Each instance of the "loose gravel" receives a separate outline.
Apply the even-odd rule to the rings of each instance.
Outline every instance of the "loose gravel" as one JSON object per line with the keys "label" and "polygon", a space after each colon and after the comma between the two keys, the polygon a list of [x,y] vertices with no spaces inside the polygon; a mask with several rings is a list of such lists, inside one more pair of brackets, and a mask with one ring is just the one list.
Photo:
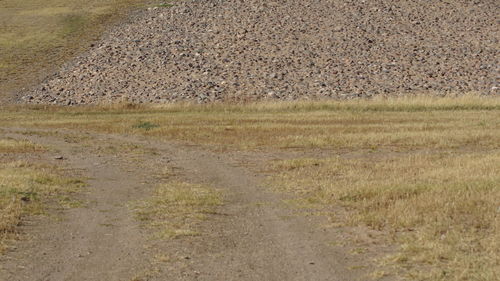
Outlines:
{"label": "loose gravel", "polygon": [[500,2],[493,0],[446,0],[442,1],[416,0],[411,1],[395,0],[278,0],[185,0],[167,8],[150,8],[134,15],[128,21],[114,27],[86,53],[74,59],[36,88],[22,93],[20,100],[27,103],[76,105],[126,101],[138,103],[163,103],[179,101],[211,102],[222,101],[250,101],[266,99],[288,100],[326,98],[344,99],[382,95],[406,95],[420,93],[429,93],[441,95],[474,92],[492,95],[499,95],[500,75],[499,46]]}

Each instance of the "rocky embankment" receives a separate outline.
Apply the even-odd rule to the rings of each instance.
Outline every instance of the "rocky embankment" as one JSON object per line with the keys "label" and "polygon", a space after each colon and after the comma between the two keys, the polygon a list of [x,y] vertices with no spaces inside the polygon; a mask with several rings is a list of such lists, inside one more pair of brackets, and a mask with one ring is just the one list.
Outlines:
{"label": "rocky embankment", "polygon": [[438,94],[474,92],[485,94],[499,94],[499,77],[500,3],[494,0],[467,1],[463,0],[430,1],[376,0],[357,1],[335,0],[188,0],[176,1],[173,7],[151,8],[137,13],[127,21],[114,27],[86,52],[64,66],[35,89],[25,90],[19,100],[29,103],[70,104],[90,104],[122,101],[154,103],[181,101],[211,102],[216,101],[248,101],[264,99],[348,98],[381,95],[401,95],[426,92]]}

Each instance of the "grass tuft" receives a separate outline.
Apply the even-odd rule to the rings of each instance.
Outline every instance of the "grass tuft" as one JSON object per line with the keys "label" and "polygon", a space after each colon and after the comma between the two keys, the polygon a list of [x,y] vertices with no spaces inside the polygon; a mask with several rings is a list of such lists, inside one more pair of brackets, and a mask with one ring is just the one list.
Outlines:
{"label": "grass tuft", "polygon": [[175,238],[183,236],[189,236],[198,235],[196,228],[196,224],[205,219],[207,214],[211,214],[215,212],[216,207],[222,204],[222,196],[219,191],[212,188],[201,185],[191,184],[180,182],[170,182],[172,183],[163,184],[158,187],[153,197],[147,200],[140,202],[136,209],[137,215],[139,219],[151,227],[159,229],[158,235],[163,238]]}
{"label": "grass tuft", "polygon": [[0,139],[0,153],[21,153],[34,152],[43,150],[43,147],[41,145],[35,144],[29,141],[25,140],[4,139]]}
{"label": "grass tuft", "polygon": [[170,2],[162,2],[158,4],[157,3],[156,7],[165,8],[169,8],[174,6],[174,4]]}
{"label": "grass tuft", "polygon": [[149,122],[139,122],[139,123],[134,125],[133,127],[135,128],[142,129],[147,130],[145,131],[151,130],[151,129],[160,127],[159,125]]}

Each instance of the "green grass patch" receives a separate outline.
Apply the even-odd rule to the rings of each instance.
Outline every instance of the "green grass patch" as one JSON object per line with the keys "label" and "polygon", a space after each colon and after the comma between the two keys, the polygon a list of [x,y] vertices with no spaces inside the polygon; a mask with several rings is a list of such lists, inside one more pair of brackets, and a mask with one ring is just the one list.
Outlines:
{"label": "green grass patch", "polygon": [[169,8],[173,6],[174,6],[174,4],[170,2],[162,2],[158,4],[157,3],[156,7],[165,8]]}
{"label": "green grass patch", "polygon": [[139,122],[133,126],[134,128],[143,129],[147,131],[152,129],[160,127],[159,125],[149,122]]}

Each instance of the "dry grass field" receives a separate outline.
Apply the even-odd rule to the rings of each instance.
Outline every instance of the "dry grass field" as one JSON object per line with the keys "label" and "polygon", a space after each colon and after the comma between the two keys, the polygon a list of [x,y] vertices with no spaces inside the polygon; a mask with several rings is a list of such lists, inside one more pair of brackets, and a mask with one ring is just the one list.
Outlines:
{"label": "dry grass field", "polygon": [[[201,145],[209,149],[219,151],[259,151],[264,153],[287,152],[304,156],[268,162],[268,170],[272,172],[269,181],[273,189],[296,195],[298,205],[310,208],[341,207],[348,212],[340,214],[332,211],[329,215],[336,224],[344,226],[362,226],[387,233],[387,238],[378,242],[397,245],[397,251],[380,261],[389,271],[414,280],[496,280],[500,273],[500,219],[499,215],[500,187],[500,99],[486,98],[468,96],[460,98],[418,98],[340,102],[310,102],[245,105],[186,105],[150,106],[120,105],[101,107],[60,108],[56,107],[4,108],[0,113],[0,126],[13,128],[62,129],[81,132],[139,135],[154,139]],[[151,201],[145,201],[139,211],[139,217],[156,225],[162,225],[165,236],[175,236],[188,229],[189,222],[173,220],[174,226],[165,224],[171,210],[189,211],[195,217],[220,203],[220,198],[211,189],[199,186],[189,186],[190,192],[179,194],[175,183],[161,186]],[[0,151],[33,150],[37,145],[3,140]],[[47,187],[44,180],[43,189],[52,189],[60,181],[52,181]],[[22,168],[20,179],[24,178],[26,168]],[[4,182],[8,173],[0,173]]]}
{"label": "dry grass field", "polygon": [[298,159],[276,162],[276,168],[281,174],[273,180],[274,185],[283,190],[299,193],[299,203],[309,207],[321,205],[343,206],[351,212],[347,217],[332,212],[332,219],[340,224],[355,225],[366,225],[373,229],[390,231],[389,240],[400,245],[399,252],[387,258],[384,262],[409,270],[409,274],[417,280],[494,280],[498,277],[500,244],[498,205],[500,197],[499,181],[500,155],[499,150],[475,151],[429,151],[378,156],[364,155],[351,159],[340,157],[333,157],[325,159]]}
{"label": "dry grass field", "polygon": [[[491,59],[497,55],[494,1],[429,4],[424,1],[374,1],[370,3],[351,1],[277,1],[193,1],[172,9],[151,9],[140,12],[129,23],[117,21],[137,7],[170,7],[171,0],[0,0],[0,280],[75,280],[149,280],[199,280],[216,276],[223,281],[240,276],[255,280],[329,280],[333,274],[341,280],[500,281],[500,100]],[[59,69],[61,74],[25,95],[26,102],[93,106],[7,105],[2,100],[18,99],[11,94],[35,85]],[[164,257],[167,277],[129,279],[143,270],[160,274],[158,262],[148,269],[152,254]],[[373,93],[409,95],[399,98],[347,99],[355,97],[372,97]],[[110,51],[95,42],[112,23],[120,23],[102,42]],[[153,105],[148,103],[190,100],[209,104],[174,103]],[[271,102],[271,99],[289,100],[298,98],[317,101]],[[316,236],[309,218],[319,218]],[[111,104],[120,100],[148,104]],[[59,68],[73,59],[74,67]],[[470,91],[486,95],[461,95]],[[347,100],[320,100],[327,97]],[[343,249],[332,244],[349,245]]]}
{"label": "dry grass field", "polygon": [[329,101],[320,102],[262,103],[251,105],[238,105],[216,104],[197,106],[182,104],[147,106],[121,104],[98,107],[83,107],[73,108],[41,106],[5,108],[0,114],[0,124],[6,126],[60,128],[82,129],[107,133],[122,133],[143,135],[162,139],[175,140],[236,149],[309,149],[318,148],[327,149],[370,150],[385,149],[393,151],[407,151],[417,149],[464,149],[471,147],[486,149],[495,149],[500,147],[498,136],[498,114],[500,103],[497,98],[479,98],[471,96],[456,98],[441,98],[425,97],[393,99],[357,100],[342,102]]}

